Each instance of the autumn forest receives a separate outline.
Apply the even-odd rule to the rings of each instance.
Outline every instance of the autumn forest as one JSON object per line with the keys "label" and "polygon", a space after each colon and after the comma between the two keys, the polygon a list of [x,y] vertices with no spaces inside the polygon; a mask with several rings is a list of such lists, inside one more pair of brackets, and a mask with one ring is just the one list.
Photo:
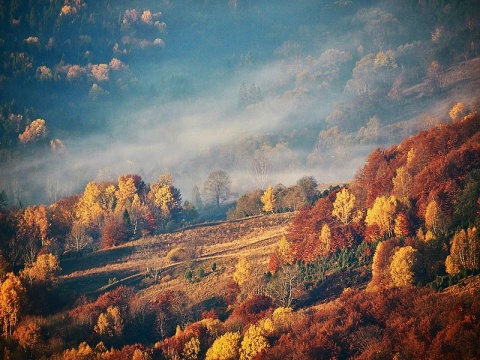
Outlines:
{"label": "autumn forest", "polygon": [[414,1],[406,0],[356,1],[266,1],[234,0],[176,1],[0,0],[0,358],[18,359],[480,359],[480,6],[477,1]]}

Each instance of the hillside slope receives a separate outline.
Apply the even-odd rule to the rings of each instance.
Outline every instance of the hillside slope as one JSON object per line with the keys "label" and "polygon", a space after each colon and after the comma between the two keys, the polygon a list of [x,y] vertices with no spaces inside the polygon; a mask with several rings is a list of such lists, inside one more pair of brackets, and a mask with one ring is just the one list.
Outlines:
{"label": "hillside slope", "polygon": [[[63,270],[60,279],[60,285],[80,293],[98,294],[124,284],[141,288],[148,293],[155,293],[159,287],[163,290],[185,288],[184,274],[187,268],[203,268],[209,274],[198,283],[190,284],[187,293],[198,301],[220,294],[226,283],[230,279],[237,261],[241,257],[254,258],[260,273],[266,272],[268,257],[278,240],[286,231],[286,227],[294,217],[293,212],[284,214],[276,214],[214,224],[199,225],[193,228],[130,242],[117,247],[92,253],[79,258],[65,259],[61,264]],[[175,261],[169,260],[167,254],[173,249],[185,249],[186,254]],[[159,284],[155,285],[150,280],[152,268],[156,268]],[[215,261],[218,270],[210,272],[211,266]]]}

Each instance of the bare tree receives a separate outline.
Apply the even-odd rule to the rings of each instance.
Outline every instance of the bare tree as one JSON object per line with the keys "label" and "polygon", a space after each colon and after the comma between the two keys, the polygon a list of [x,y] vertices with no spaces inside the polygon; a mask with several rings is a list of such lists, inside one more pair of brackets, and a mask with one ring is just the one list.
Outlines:
{"label": "bare tree", "polygon": [[80,253],[93,245],[93,240],[91,236],[89,236],[86,227],[82,224],[78,223],[74,223],[74,224],[70,233],[66,239],[65,246],[65,250],[69,250],[78,253]]}
{"label": "bare tree", "polygon": [[203,191],[205,199],[209,202],[219,207],[230,195],[230,191],[231,181],[229,176],[226,172],[221,170],[212,171],[204,183],[203,187]]}
{"label": "bare tree", "polygon": [[254,181],[256,186],[257,186],[261,189],[266,189],[271,166],[269,159],[261,152],[257,152],[252,162],[251,171],[252,177]]}
{"label": "bare tree", "polygon": [[145,259],[145,266],[146,276],[152,278],[154,281],[154,283],[158,283],[163,272],[166,262],[165,256],[158,249],[153,246],[148,245],[143,247],[140,251],[141,256]]}
{"label": "bare tree", "polygon": [[296,289],[301,283],[301,277],[300,272],[298,266],[294,265],[295,266],[287,266],[281,269],[269,283],[267,287],[266,291],[269,296],[273,297],[279,306],[290,307],[294,299]]}

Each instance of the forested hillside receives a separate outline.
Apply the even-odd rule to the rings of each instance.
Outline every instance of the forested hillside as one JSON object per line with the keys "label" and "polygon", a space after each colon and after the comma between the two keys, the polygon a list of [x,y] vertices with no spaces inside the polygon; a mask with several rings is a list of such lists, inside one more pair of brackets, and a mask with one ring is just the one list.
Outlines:
{"label": "forested hillside", "polygon": [[[477,230],[480,219],[480,116],[476,113],[457,116],[458,105],[451,111],[452,121],[421,132],[390,148],[374,150],[351,183],[320,192],[314,186],[311,203],[306,202],[294,215],[277,204],[277,192],[270,186],[260,197],[264,215],[224,223],[200,224],[162,235],[148,236],[149,232],[169,231],[164,228],[149,228],[148,222],[161,222],[169,207],[167,202],[157,208],[155,201],[177,192],[166,175],[158,183],[145,185],[138,176],[122,176],[117,183],[89,183],[83,195],[62,199],[49,206],[31,206],[24,210],[1,209],[1,300],[2,352],[14,358],[47,356],[54,359],[101,358],[276,359],[297,356],[303,359],[394,357],[427,358],[475,358],[480,355],[478,322],[480,294],[480,237]],[[136,219],[135,204],[148,210]],[[177,216],[185,216],[185,209],[179,206]],[[102,204],[117,204],[102,210]],[[91,218],[95,214],[108,218]]]}

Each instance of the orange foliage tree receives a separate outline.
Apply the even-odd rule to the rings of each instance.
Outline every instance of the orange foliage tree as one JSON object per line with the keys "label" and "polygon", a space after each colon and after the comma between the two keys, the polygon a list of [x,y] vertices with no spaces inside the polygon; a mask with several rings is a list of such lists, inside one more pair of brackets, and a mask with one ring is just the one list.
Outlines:
{"label": "orange foliage tree", "polygon": [[33,142],[38,140],[43,139],[47,136],[47,130],[44,119],[35,119],[32,123],[28,125],[23,133],[18,136],[20,143],[26,143]]}
{"label": "orange foliage tree", "polygon": [[16,324],[19,320],[22,309],[22,303],[24,299],[25,289],[22,284],[19,277],[16,276],[12,273],[8,273],[5,280],[0,283],[0,323],[2,327],[2,336],[8,337],[12,335]]}
{"label": "orange foliage tree", "polygon": [[13,336],[18,342],[21,347],[25,349],[31,350],[35,348],[39,341],[41,336],[40,332],[41,328],[35,321],[31,319],[27,319],[27,321],[23,321],[14,331]]}

